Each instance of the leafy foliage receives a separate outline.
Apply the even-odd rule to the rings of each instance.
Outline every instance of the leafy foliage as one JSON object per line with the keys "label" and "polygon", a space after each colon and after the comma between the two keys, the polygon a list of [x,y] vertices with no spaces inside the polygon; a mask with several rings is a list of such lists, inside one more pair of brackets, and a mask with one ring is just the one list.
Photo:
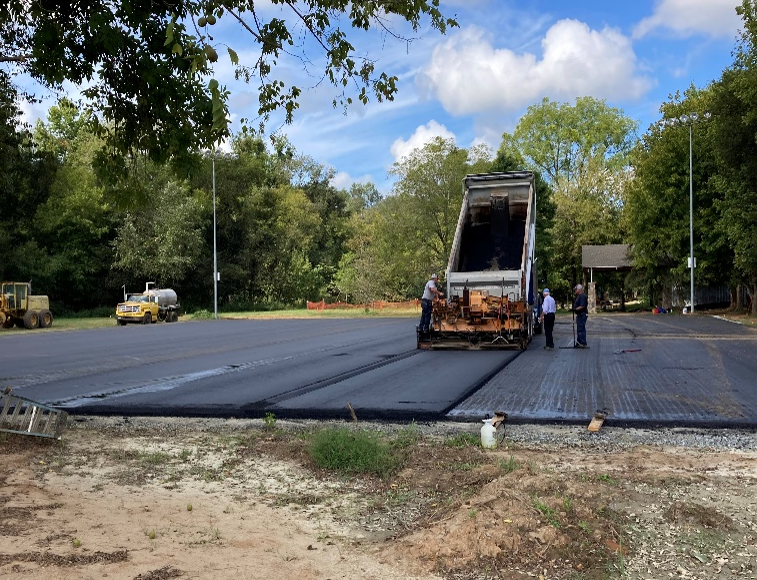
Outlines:
{"label": "leafy foliage", "polygon": [[547,282],[554,294],[570,296],[570,288],[582,279],[582,245],[593,244],[619,243],[623,241],[623,213],[625,185],[631,176],[627,171],[628,155],[635,138],[636,124],[619,109],[608,107],[605,102],[591,97],[580,97],[574,105],[553,102],[545,98],[540,104],[531,106],[518,123],[512,135],[505,133],[499,151],[500,158],[513,162],[523,159],[527,167],[539,173],[553,191],[543,206],[537,197],[538,216],[544,206],[546,213],[540,220],[540,238],[547,242],[539,242],[539,255],[548,254],[540,269],[548,268]]}
{"label": "leafy foliage", "polygon": [[754,137],[757,131],[757,4],[748,0],[744,0],[737,10],[745,22],[734,65],[723,73],[722,78],[713,86],[714,96],[711,106],[713,118],[713,141],[719,164],[718,174],[713,179],[713,183],[723,194],[716,207],[721,217],[720,228],[729,242],[728,247],[732,251],[734,270],[733,277],[735,282],[746,284],[751,300],[753,314],[757,314],[757,240],[755,236],[755,225],[757,221],[757,144]]}
{"label": "leafy foliage", "polygon": [[[170,161],[180,167],[189,162],[192,150],[208,148],[229,134],[227,100],[230,93],[212,76],[221,51],[226,53],[239,78],[257,82],[260,115],[265,118],[274,111],[283,110],[287,124],[292,121],[303,87],[287,86],[277,68],[288,59],[297,59],[314,78],[329,82],[338,92],[333,105],[349,106],[355,99],[365,104],[371,98],[392,100],[398,89],[396,76],[376,68],[377,59],[356,54],[354,34],[375,29],[409,42],[393,25],[400,22],[416,33],[425,20],[440,33],[457,23],[441,14],[438,0],[415,0],[408,2],[350,2],[346,0],[316,0],[300,4],[276,0],[271,4],[290,11],[284,18],[243,0],[180,0],[176,2],[143,2],[139,0],[108,0],[101,2],[54,3],[43,1],[10,0],[0,14],[0,62],[10,63],[50,87],[61,88],[65,81],[85,87],[82,91],[96,113],[90,117],[94,132],[106,142],[97,160],[111,174],[120,175],[128,169],[123,156],[138,150],[154,162]],[[219,40],[228,26],[235,26],[247,33],[253,62],[242,62],[234,49]]]}
{"label": "leafy foliage", "polygon": [[170,287],[182,282],[194,267],[202,250],[201,220],[204,216],[197,200],[190,196],[186,185],[173,181],[168,181],[161,185],[157,185],[145,205],[126,211],[117,230],[117,236],[114,241],[115,257],[112,268],[122,271],[132,278],[156,281],[160,287]]}

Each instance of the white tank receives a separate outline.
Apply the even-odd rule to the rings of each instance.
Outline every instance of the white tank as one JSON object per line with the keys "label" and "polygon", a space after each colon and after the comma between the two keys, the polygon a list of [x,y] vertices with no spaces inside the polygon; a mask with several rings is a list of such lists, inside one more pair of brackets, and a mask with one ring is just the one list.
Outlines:
{"label": "white tank", "polygon": [[160,307],[175,306],[177,303],[177,295],[175,291],[171,289],[158,289],[153,287],[146,290],[144,294],[156,297]]}

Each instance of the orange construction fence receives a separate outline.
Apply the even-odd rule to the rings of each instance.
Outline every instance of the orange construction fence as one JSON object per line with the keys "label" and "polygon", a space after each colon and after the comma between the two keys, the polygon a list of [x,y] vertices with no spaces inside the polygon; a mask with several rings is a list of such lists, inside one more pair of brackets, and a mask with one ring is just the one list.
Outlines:
{"label": "orange construction fence", "polygon": [[373,301],[367,304],[351,304],[344,302],[327,303],[323,300],[316,302],[307,301],[307,310],[351,309],[383,309],[387,308],[398,309],[418,309],[420,306],[420,300],[416,299],[414,300],[400,302],[378,301]]}

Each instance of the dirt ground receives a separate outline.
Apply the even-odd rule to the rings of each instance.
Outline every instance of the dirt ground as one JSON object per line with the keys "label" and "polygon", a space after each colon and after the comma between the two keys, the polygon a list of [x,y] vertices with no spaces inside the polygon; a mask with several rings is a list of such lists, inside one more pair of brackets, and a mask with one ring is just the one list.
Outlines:
{"label": "dirt ground", "polygon": [[418,429],[404,469],[391,478],[343,477],[317,470],[308,456],[308,434],[315,426],[235,421],[71,418],[61,441],[0,433],[0,577],[8,580],[65,579],[159,580],[172,578],[231,579],[295,578],[299,580],[374,579],[581,579],[640,578],[732,579],[757,578],[757,452],[651,445],[617,448],[584,439],[582,445],[516,443],[507,439],[494,451],[475,446],[476,426]]}

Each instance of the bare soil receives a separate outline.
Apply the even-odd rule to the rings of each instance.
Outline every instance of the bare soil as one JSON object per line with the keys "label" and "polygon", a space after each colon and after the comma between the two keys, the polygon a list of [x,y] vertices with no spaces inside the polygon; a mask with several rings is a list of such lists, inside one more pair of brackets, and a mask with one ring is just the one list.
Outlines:
{"label": "bare soil", "polygon": [[470,443],[478,427],[462,425],[421,429],[417,442],[408,447],[404,470],[387,479],[339,476],[316,469],[308,454],[308,434],[315,424],[282,425],[251,421],[73,418],[61,441],[0,433],[0,577],[10,580],[47,578],[62,579],[162,580],[171,578],[246,579],[280,578],[317,579],[553,579],[666,578],[737,579],[757,577],[757,452],[646,445],[613,450],[591,445],[502,443],[496,450],[485,450]]}

